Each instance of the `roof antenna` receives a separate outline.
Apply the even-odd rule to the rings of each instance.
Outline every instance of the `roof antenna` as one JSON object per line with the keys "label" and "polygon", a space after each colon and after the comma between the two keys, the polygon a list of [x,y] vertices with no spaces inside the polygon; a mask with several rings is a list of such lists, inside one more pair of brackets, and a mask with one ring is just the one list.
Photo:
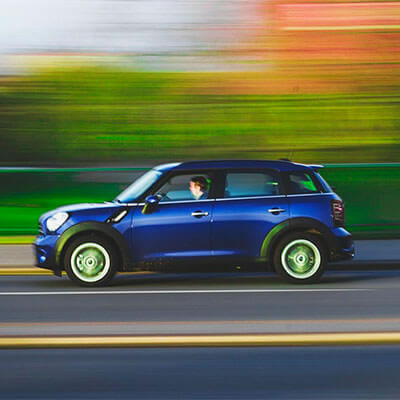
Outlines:
{"label": "roof antenna", "polygon": [[283,161],[287,161],[291,162],[291,158],[294,151],[293,149],[292,149],[289,154],[289,157],[287,158],[281,158],[278,160]]}

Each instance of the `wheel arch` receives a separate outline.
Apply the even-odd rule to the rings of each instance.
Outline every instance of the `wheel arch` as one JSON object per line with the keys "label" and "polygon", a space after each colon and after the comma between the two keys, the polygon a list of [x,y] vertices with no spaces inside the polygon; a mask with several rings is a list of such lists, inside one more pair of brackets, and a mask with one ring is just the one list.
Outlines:
{"label": "wheel arch", "polygon": [[121,262],[118,267],[118,271],[125,271],[130,262],[130,256],[129,247],[125,239],[121,233],[107,224],[95,221],[90,221],[77,224],[71,227],[64,232],[57,241],[55,247],[55,258],[56,264],[60,270],[64,270],[64,259],[65,253],[70,243],[78,238],[78,237],[91,234],[100,236],[110,241],[117,251]]}
{"label": "wheel arch", "polygon": [[266,236],[262,244],[259,256],[266,260],[271,269],[273,266],[273,257],[276,247],[283,237],[290,233],[305,232],[317,235],[320,239],[326,250],[329,258],[330,253],[330,249],[334,247],[334,238],[328,227],[319,221],[311,218],[295,218],[295,219],[284,221],[273,228]]}

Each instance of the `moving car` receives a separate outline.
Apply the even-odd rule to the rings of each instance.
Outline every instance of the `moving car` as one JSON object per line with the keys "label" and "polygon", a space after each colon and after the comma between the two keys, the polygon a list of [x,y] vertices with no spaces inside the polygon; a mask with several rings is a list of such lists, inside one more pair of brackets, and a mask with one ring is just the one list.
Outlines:
{"label": "moving car", "polygon": [[206,264],[257,265],[277,273],[290,282],[309,283],[318,281],[328,262],[354,257],[354,247],[351,234],[344,229],[345,213],[343,201],[317,172],[322,166],[300,164],[287,161],[195,161],[160,165],[145,173],[111,202],[72,205],[58,208],[41,216],[39,222],[40,231],[34,243],[38,267],[50,269],[58,276],[64,269],[73,281],[84,286],[97,286],[107,284],[116,273],[141,269],[158,270],[166,265],[176,265],[183,260],[184,271],[190,271],[196,260]]}

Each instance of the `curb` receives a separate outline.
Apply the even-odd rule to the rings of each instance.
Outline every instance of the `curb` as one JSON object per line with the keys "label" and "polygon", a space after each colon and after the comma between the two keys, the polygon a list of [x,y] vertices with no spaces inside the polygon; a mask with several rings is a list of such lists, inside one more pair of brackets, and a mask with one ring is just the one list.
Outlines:
{"label": "curb", "polygon": [[194,335],[172,336],[75,336],[63,337],[59,336],[45,337],[0,337],[0,349],[58,348],[139,348],[162,347],[252,347],[261,346],[265,347],[286,346],[332,346],[379,345],[400,344],[400,332],[375,332],[373,333],[323,333],[301,334],[261,334],[239,335]]}

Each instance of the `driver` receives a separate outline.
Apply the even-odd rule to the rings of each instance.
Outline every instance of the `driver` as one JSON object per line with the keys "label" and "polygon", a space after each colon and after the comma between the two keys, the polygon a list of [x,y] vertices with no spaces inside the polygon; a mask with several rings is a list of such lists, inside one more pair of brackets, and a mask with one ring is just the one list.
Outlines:
{"label": "driver", "polygon": [[195,176],[193,177],[192,177],[189,184],[189,188],[194,198],[197,200],[207,199],[208,197],[208,184],[206,179],[202,176]]}

